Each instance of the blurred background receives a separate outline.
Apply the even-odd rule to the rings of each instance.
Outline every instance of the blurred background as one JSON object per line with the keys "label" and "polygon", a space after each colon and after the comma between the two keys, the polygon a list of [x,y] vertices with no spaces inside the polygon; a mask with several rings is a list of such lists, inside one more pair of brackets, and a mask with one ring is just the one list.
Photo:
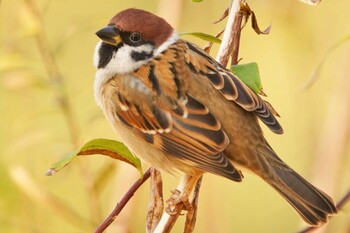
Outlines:
{"label": "blurred background", "polygon": [[[205,0],[201,3],[195,3],[189,0],[160,1],[156,0],[138,1],[107,0],[101,1],[81,0],[0,0],[0,106],[1,110],[0,131],[0,223],[2,232],[69,233],[91,232],[110,212],[132,183],[138,179],[138,172],[132,167],[102,156],[81,157],[51,178],[44,175],[52,163],[73,152],[90,139],[99,138],[114,138],[114,132],[95,103],[93,95],[94,68],[92,62],[94,47],[98,40],[94,33],[106,24],[114,14],[126,8],[135,7],[147,10],[166,18],[179,32],[204,32],[214,35],[225,27],[225,21],[215,25],[211,23],[220,17],[228,5],[228,0]],[[272,22],[271,34],[265,36],[255,34],[248,23],[242,33],[240,55],[241,63],[258,62],[265,93],[269,94],[268,100],[282,116],[280,121],[286,132],[281,136],[272,134],[264,127],[268,140],[277,153],[300,174],[338,200],[350,189],[350,64],[350,44],[346,39],[350,37],[350,2],[346,0],[332,1],[323,1],[319,6],[311,7],[295,0],[268,0],[260,1],[250,0],[249,4],[256,14],[260,27],[265,28]],[[296,232],[306,226],[290,206],[274,191],[260,179],[245,172],[244,182],[238,184],[223,178],[208,174],[204,176],[199,201],[199,212],[195,232]],[[107,232],[144,232],[149,193],[148,181],[136,194]],[[350,204],[329,222],[325,232],[350,232]],[[170,190],[176,187],[180,178],[164,174],[164,196],[169,196]],[[206,43],[198,39],[187,36],[183,37],[203,47]],[[175,226],[174,232],[182,232],[182,219]],[[217,44],[210,53],[215,57],[218,48]]]}

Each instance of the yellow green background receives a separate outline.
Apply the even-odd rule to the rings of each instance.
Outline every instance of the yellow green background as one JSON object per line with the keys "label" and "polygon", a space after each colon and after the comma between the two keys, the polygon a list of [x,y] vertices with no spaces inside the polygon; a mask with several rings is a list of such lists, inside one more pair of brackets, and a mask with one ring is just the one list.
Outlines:
{"label": "yellow green background", "polygon": [[[109,213],[128,188],[138,177],[138,172],[132,167],[102,156],[91,156],[78,158],[70,165],[52,177],[44,175],[50,164],[73,152],[90,139],[97,138],[114,138],[114,133],[94,101],[93,92],[94,69],[92,62],[94,47],[98,40],[94,33],[106,24],[115,13],[130,7],[146,9],[169,20],[179,32],[201,32],[215,34],[225,26],[225,22],[212,24],[225,10],[229,1],[204,0],[201,4],[187,0],[160,1],[150,0],[106,0],[100,1],[84,0],[0,0],[0,220],[1,232],[70,233],[91,232]],[[346,0],[333,1],[325,0],[318,6],[311,7],[295,0],[250,0],[249,4],[257,16],[261,29],[272,23],[271,33],[267,36],[254,34],[249,22],[243,30],[240,51],[241,63],[258,62],[264,90],[269,95],[268,100],[282,116],[280,121],[286,132],[281,136],[272,134],[264,127],[267,138],[278,154],[290,165],[306,178],[338,200],[346,193],[350,186],[350,43],[346,41],[338,47],[328,52],[333,47],[350,35],[350,2]],[[255,176],[245,172],[245,180],[241,183],[234,183],[226,179],[208,174],[204,176],[199,202],[199,213],[195,232],[295,232],[305,227],[296,213],[277,193]],[[143,232],[148,203],[149,187],[148,181],[136,194],[127,207],[107,232]],[[325,232],[350,232],[350,208],[348,204],[330,223]],[[170,190],[176,187],[179,177],[164,174],[164,195],[169,196]],[[310,88],[304,89],[319,64],[323,64],[317,79]],[[204,47],[206,42],[187,36],[183,37]],[[180,219],[173,232],[181,232],[183,223]],[[214,57],[218,49],[215,45],[211,53]]]}

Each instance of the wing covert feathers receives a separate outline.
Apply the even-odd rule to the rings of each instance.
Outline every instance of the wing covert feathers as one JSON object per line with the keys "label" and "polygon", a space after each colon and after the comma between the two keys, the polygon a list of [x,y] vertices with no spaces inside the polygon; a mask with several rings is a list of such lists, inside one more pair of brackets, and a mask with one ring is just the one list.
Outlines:
{"label": "wing covert feathers", "polygon": [[214,59],[209,56],[199,48],[188,42],[185,44],[189,47],[186,57],[186,61],[193,73],[204,76],[209,79],[215,88],[222,93],[223,96],[227,99],[233,101],[247,111],[254,112],[259,118],[263,122],[274,132],[281,135],[284,131],[274,115],[278,116],[277,112],[273,109],[271,105],[262,99],[236,76],[219,65]]}

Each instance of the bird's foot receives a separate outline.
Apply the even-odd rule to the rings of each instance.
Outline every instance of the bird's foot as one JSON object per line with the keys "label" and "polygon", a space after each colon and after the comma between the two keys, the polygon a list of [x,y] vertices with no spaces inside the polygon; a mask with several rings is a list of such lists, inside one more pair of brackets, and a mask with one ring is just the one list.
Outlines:
{"label": "bird's foot", "polygon": [[182,209],[186,210],[187,211],[191,211],[193,208],[192,204],[190,203],[189,198],[188,196],[181,195],[181,193],[179,190],[175,189],[173,190],[171,190],[172,195],[170,197],[166,202],[167,204],[167,206],[165,210],[169,215],[175,215],[177,214],[176,205],[179,205],[177,204],[182,203],[183,205]]}

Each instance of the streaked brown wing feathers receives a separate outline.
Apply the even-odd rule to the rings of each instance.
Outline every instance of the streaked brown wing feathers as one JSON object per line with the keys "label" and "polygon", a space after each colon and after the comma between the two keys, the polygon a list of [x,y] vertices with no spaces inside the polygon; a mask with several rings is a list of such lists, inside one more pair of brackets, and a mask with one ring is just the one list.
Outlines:
{"label": "streaked brown wing feathers", "polygon": [[213,117],[207,108],[191,96],[188,96],[188,101],[185,106],[188,110],[188,117],[180,117],[176,115],[173,115],[173,127],[170,133],[159,133],[151,136],[148,134],[143,133],[143,138],[147,140],[165,152],[199,169],[221,175],[233,180],[240,181],[242,178],[223,153],[229,142],[228,138],[221,128],[221,124]]}
{"label": "streaked brown wing feathers", "polygon": [[[157,147],[164,152],[200,170],[210,172],[227,177],[233,180],[241,180],[241,176],[236,170],[223,153],[229,142],[228,137],[222,129],[221,125],[209,111],[208,108],[191,96],[187,95],[181,95],[184,91],[178,89],[169,96],[167,90],[162,88],[160,92],[154,89],[152,82],[143,82],[138,75],[137,71],[132,75],[113,78],[113,86],[115,91],[112,98],[115,98],[117,103],[116,114],[120,120],[132,130],[136,134]],[[153,63],[155,69],[148,69],[148,76],[154,76],[159,80],[158,75],[166,75],[168,71],[155,71],[159,68]],[[168,78],[168,82],[174,82],[176,87],[175,78]],[[150,77],[143,77],[144,80],[150,80]],[[159,82],[159,86],[166,84]],[[172,69],[170,64],[167,69]]]}
{"label": "streaked brown wing feathers", "polygon": [[149,105],[144,102],[133,102],[131,99],[127,100],[127,97],[122,95],[119,91],[118,97],[121,103],[128,103],[122,108],[118,108],[117,113],[118,117],[127,125],[130,127],[136,128],[144,132],[153,134],[157,132],[170,131],[172,127],[172,122],[171,117],[169,113],[157,107],[153,104]]}
{"label": "streaked brown wing feathers", "polygon": [[274,115],[278,116],[278,115],[271,105],[263,100],[237,77],[233,74],[222,67],[213,59],[206,54],[198,47],[186,41],[188,48],[186,56],[186,62],[193,73],[204,76],[210,80],[214,87],[224,95],[226,99],[234,101],[236,103],[244,109],[255,113],[259,118],[262,121],[274,132],[280,134],[284,132]]}

